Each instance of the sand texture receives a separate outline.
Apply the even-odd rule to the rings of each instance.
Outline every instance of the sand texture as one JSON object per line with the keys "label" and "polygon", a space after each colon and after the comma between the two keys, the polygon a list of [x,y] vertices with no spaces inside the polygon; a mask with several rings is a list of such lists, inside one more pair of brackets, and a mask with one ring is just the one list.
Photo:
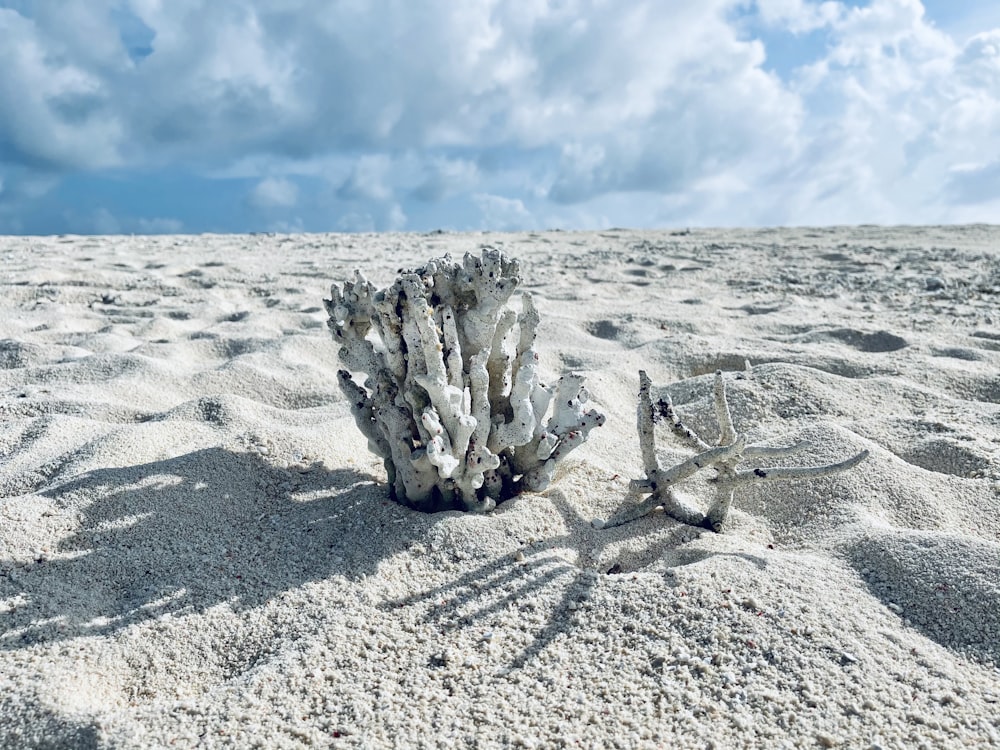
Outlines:
{"label": "sand texture", "polygon": [[[488,234],[0,238],[0,747],[405,747],[936,748],[1000,746],[1000,288],[1000,228],[976,227]],[[381,461],[369,453],[336,383],[337,358],[321,299],[357,267],[381,287],[430,257],[476,251],[486,243],[517,257],[542,318],[537,346],[546,378],[578,369],[608,422],[568,458],[548,491],[511,500],[489,515],[416,513],[389,500]],[[612,515],[626,500],[628,481],[643,475],[634,421],[640,367],[694,427],[712,434],[712,373],[726,370],[735,425],[751,439],[777,445],[808,437],[815,445],[795,462],[815,466],[868,450],[871,458],[850,472],[817,480],[755,485],[740,492],[723,534],[682,526],[661,512],[619,528],[596,531],[589,520]],[[681,488],[693,505],[711,497],[708,471]],[[658,442],[664,464],[687,457],[687,448],[665,433]]]}

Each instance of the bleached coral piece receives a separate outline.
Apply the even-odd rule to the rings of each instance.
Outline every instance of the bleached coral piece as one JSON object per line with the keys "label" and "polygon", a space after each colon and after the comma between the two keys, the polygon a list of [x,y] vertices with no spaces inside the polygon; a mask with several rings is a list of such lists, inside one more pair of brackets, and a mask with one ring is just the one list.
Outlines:
{"label": "bleached coral piece", "polygon": [[[586,439],[591,429],[604,423],[604,415],[586,406],[589,397],[579,374],[569,374],[560,379],[553,408],[553,392],[540,380],[534,343],[540,318],[529,294],[523,294],[520,314],[506,306],[520,281],[519,264],[494,249],[486,248],[478,257],[467,253],[459,265],[448,256],[429,261],[424,267],[404,273],[389,287],[377,292],[361,273],[331,290],[331,298],[325,301],[331,333],[340,346],[340,357],[347,369],[339,371],[340,384],[371,450],[383,458],[394,497],[419,509],[432,511],[455,508],[484,512],[522,491],[538,491],[547,486],[559,461]],[[365,374],[361,383],[351,371]]]}
{"label": "bleached coral piece", "polygon": [[[746,445],[744,437],[735,431],[728,403],[724,379],[721,371],[716,372],[714,383],[714,406],[720,430],[719,444],[713,447],[681,420],[674,409],[668,393],[654,404],[651,395],[651,382],[644,371],[639,372],[640,383],[637,425],[646,478],[632,481],[629,489],[638,494],[650,494],[646,500],[625,509],[607,521],[595,520],[595,526],[605,529],[640,519],[661,505],[668,516],[683,523],[720,532],[731,508],[734,492],[740,486],[755,482],[817,478],[843,472],[861,463],[869,454],[863,451],[842,462],[814,467],[737,468],[741,462],[764,457],[777,458],[795,455],[812,446],[806,440],[790,446]],[[705,468],[714,468],[717,473],[715,498],[706,512],[687,506],[672,492],[674,486]],[[668,419],[673,432],[699,452],[694,456],[667,469],[660,468],[656,453],[654,427],[659,419]]]}

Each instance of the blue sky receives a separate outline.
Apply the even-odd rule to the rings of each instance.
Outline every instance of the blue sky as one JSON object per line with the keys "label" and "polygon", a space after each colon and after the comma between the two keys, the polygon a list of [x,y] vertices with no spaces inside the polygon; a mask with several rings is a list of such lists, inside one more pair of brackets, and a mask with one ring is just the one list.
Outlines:
{"label": "blue sky", "polygon": [[985,0],[462,0],[0,0],[0,234],[433,230],[996,222],[1000,216],[1000,2]]}

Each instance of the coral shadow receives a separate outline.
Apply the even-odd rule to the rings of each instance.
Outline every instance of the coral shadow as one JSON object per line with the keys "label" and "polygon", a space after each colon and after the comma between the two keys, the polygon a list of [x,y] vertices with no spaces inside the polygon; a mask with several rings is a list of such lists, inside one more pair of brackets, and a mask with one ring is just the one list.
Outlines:
{"label": "coral shadow", "polygon": [[[596,568],[581,567],[562,556],[559,551],[576,545],[579,558],[599,559],[604,548],[621,541],[622,534],[592,531],[591,523],[558,491],[550,491],[546,495],[564,519],[568,532],[534,544],[522,561],[517,562],[509,556],[493,559],[455,579],[436,587],[381,604],[380,608],[390,611],[411,607],[423,608],[421,620],[433,623],[443,631],[455,631],[487,623],[513,608],[522,609],[527,601],[534,611],[538,601],[547,610],[544,624],[532,634],[528,642],[506,665],[512,671],[526,667],[561,635],[569,633],[579,625],[576,612],[584,606],[602,580],[614,579],[619,570],[601,572]],[[674,563],[671,568],[692,564],[719,555],[731,555],[747,561],[761,569],[767,566],[765,561],[751,555],[699,550],[679,550],[678,545],[707,532],[681,524],[661,515],[655,520],[647,519],[639,523],[661,529],[665,523],[678,533],[650,542],[650,547],[659,547],[657,554],[666,554]],[[558,586],[558,593],[547,601],[541,596],[532,601],[530,595]],[[674,588],[677,584],[672,575],[664,575],[664,586]]]}
{"label": "coral shadow", "polygon": [[161,461],[89,472],[42,492],[59,506],[79,508],[79,528],[59,541],[50,558],[42,557],[29,565],[1,559],[0,599],[16,603],[0,616],[0,648],[17,649],[29,644],[111,632],[164,615],[198,612],[224,602],[236,609],[252,608],[289,589],[339,573],[351,575],[370,573],[382,558],[398,550],[366,548],[362,555],[346,530],[387,502],[383,491],[367,475],[351,470],[328,470],[315,466],[302,474],[297,488],[314,499],[304,503],[293,500],[287,485],[288,474],[266,463],[259,455],[209,448]]}

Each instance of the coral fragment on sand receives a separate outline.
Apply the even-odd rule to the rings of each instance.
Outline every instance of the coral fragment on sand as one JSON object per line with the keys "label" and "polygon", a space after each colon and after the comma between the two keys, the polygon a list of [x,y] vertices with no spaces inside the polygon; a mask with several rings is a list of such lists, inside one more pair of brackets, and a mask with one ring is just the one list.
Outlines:
{"label": "coral fragment on sand", "polygon": [[[607,521],[595,520],[596,527],[607,528],[621,525],[643,517],[662,505],[667,515],[683,523],[720,532],[731,508],[734,492],[738,487],[755,482],[817,478],[843,472],[861,463],[868,455],[868,451],[863,451],[842,462],[814,467],[738,468],[739,463],[759,458],[777,458],[795,455],[812,446],[805,441],[790,446],[774,447],[753,444],[747,445],[744,437],[735,431],[728,403],[724,378],[721,371],[716,372],[714,383],[714,405],[720,433],[717,445],[712,446],[680,419],[668,394],[654,403],[651,394],[652,384],[646,373],[639,371],[640,384],[637,424],[646,478],[632,481],[630,488],[636,494],[650,494],[646,500],[628,507]],[[675,485],[705,468],[713,468],[717,472],[715,497],[706,513],[690,507],[678,499],[671,490]],[[655,422],[668,419],[673,432],[697,451],[695,455],[667,469],[661,469],[657,458],[654,433]]]}
{"label": "coral fragment on sand", "polygon": [[[390,287],[379,291],[358,271],[355,278],[331,289],[331,299],[325,300],[332,336],[340,345],[340,359],[347,368],[338,372],[340,385],[351,404],[353,414],[372,451],[383,458],[394,498],[423,511],[460,509],[485,512],[522,491],[539,491],[548,485],[558,462],[586,439],[591,429],[604,423],[604,415],[586,406],[589,397],[580,375],[566,374],[553,389],[540,381],[534,344],[539,316],[529,294],[523,294],[520,314],[506,306],[520,281],[519,263],[488,247],[478,257],[467,253],[459,264],[448,256],[430,261],[421,268],[403,273]],[[365,382],[359,383],[351,371],[365,373]]]}

